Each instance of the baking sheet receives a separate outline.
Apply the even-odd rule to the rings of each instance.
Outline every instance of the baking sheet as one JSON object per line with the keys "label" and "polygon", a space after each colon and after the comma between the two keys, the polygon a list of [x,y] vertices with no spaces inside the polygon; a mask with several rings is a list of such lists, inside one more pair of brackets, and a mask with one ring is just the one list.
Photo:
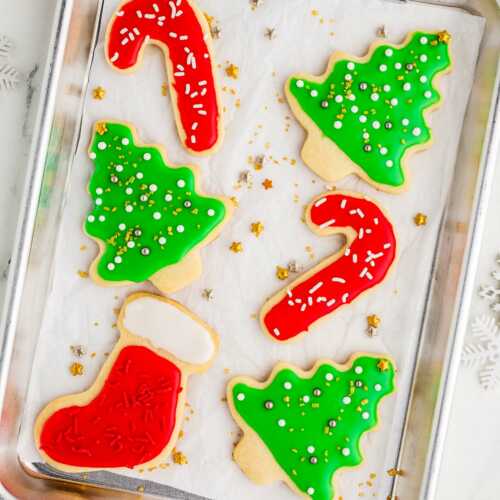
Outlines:
{"label": "baking sheet", "polygon": [[[288,0],[286,10],[281,2],[268,2],[254,11],[246,1],[201,1],[197,3],[220,22],[223,37],[215,43],[227,132],[221,151],[209,159],[193,159],[181,148],[173,122],[169,98],[161,95],[165,74],[161,52],[149,47],[140,70],[131,75],[120,75],[106,65],[102,42],[105,26],[117,2],[105,1],[100,41],[93,61],[84,111],[82,135],[70,175],[54,270],[19,442],[19,456],[26,462],[40,461],[32,440],[32,423],[38,411],[51,399],[89,387],[116,339],[114,308],[119,307],[127,294],[148,286],[104,289],[77,274],[87,269],[98,249],[80,230],[91,201],[85,190],[93,168],[86,152],[93,121],[104,119],[125,120],[137,125],[142,141],[164,143],[171,162],[201,165],[205,192],[238,197],[240,206],[233,220],[218,240],[202,251],[204,274],[199,281],[174,296],[219,331],[222,352],[208,373],[191,378],[187,396],[194,413],[186,411],[185,436],[177,446],[187,456],[190,464],[150,472],[125,474],[160,482],[214,498],[290,498],[294,496],[284,485],[254,486],[231,460],[232,447],[238,432],[223,401],[226,383],[233,375],[244,374],[263,379],[278,360],[291,361],[306,369],[320,356],[342,361],[357,350],[390,353],[400,367],[398,396],[383,401],[380,431],[366,435],[363,443],[366,459],[361,467],[343,471],[337,478],[336,493],[347,499],[357,497],[360,492],[385,498],[390,479],[385,473],[395,462],[407,400],[415,347],[419,335],[440,222],[452,176],[460,130],[473,76],[473,71],[484,25],[483,19],[450,9],[420,5],[399,5],[382,0]],[[341,309],[297,343],[278,346],[260,332],[255,315],[266,298],[284,285],[275,278],[275,267],[294,259],[308,267],[334,251],[342,240],[315,237],[300,220],[304,205],[325,189],[325,184],[302,164],[298,155],[305,135],[283,100],[283,83],[294,72],[322,73],[334,48],[363,56],[381,24],[385,25],[391,42],[399,43],[408,31],[448,29],[453,35],[454,72],[442,79],[444,106],[430,117],[436,142],[431,149],[410,159],[411,190],[400,196],[382,194],[352,177],[338,183],[336,187],[362,192],[379,201],[392,217],[399,238],[400,258],[395,271],[385,283],[350,307]],[[266,154],[265,169],[253,173],[253,188],[234,189],[240,172],[249,168],[247,156]],[[86,374],[77,379],[67,372],[73,359],[68,346],[81,343],[97,356],[84,359]],[[379,338],[366,337],[366,314],[379,314],[383,322]],[[418,210],[430,215],[426,228],[416,228],[411,220]],[[240,66],[240,79],[232,80],[223,73],[227,62]],[[249,224],[259,219],[266,227],[258,240],[250,233]],[[101,84],[108,92],[104,101],[92,100],[91,90]],[[233,240],[244,242],[243,254],[230,254],[228,247]],[[204,288],[214,288],[215,299],[209,303],[200,296]],[[264,37],[266,27],[277,27],[277,38],[271,41]],[[259,185],[265,177],[272,179],[275,187],[267,192]]]}

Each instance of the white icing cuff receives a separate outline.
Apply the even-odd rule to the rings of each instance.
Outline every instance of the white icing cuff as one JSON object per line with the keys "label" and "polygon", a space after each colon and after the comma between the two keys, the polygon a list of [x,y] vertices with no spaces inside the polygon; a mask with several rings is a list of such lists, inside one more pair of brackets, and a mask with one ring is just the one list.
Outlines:
{"label": "white icing cuff", "polygon": [[207,330],[192,317],[171,304],[162,300],[144,296],[130,302],[126,306],[123,317],[123,325],[132,334],[150,339],[154,346],[165,350],[172,354],[178,359],[187,363],[201,365],[207,363],[214,354],[215,346],[211,336]]}

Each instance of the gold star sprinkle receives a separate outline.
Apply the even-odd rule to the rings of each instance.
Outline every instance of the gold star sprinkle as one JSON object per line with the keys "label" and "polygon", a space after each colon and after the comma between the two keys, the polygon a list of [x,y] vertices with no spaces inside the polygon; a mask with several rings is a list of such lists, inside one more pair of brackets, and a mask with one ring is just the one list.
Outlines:
{"label": "gold star sprinkle", "polygon": [[77,357],[81,357],[85,356],[87,351],[85,347],[82,345],[73,345],[69,347],[73,355]]}
{"label": "gold star sprinkle", "polygon": [[241,242],[234,241],[229,247],[231,251],[235,253],[239,253],[243,252],[243,246]]}
{"label": "gold star sprinkle", "polygon": [[254,9],[262,5],[263,4],[263,0],[250,0],[250,2],[252,9]]}
{"label": "gold star sprinkle", "polygon": [[266,178],[262,183],[262,187],[263,186],[265,190],[268,190],[273,188],[273,181],[270,179]]}
{"label": "gold star sprinkle", "polygon": [[82,376],[84,373],[84,366],[80,363],[76,362],[71,364],[69,369],[72,376]]}
{"label": "gold star sprinkle", "polygon": [[165,81],[162,85],[162,96],[167,96],[168,94],[168,85]]}
{"label": "gold star sprinkle", "polygon": [[381,320],[377,315],[373,314],[368,316],[367,319],[368,326],[372,328],[377,328],[380,326]]}
{"label": "gold star sprinkle", "polygon": [[422,213],[417,213],[414,218],[415,225],[419,226],[423,226],[427,224],[427,215],[426,215]]}
{"label": "gold star sprinkle", "polygon": [[228,77],[235,79],[237,79],[239,75],[239,67],[233,64],[229,64],[226,68],[225,71]]}
{"label": "gold star sprinkle", "polygon": [[252,233],[257,237],[261,236],[260,235],[264,230],[264,225],[259,221],[251,223],[251,224],[250,228]]}
{"label": "gold star sprinkle", "polygon": [[381,322],[380,318],[376,315],[371,315],[367,317],[367,325],[368,323],[367,333],[369,337],[374,337],[378,335],[378,326],[379,328]]}
{"label": "gold star sprinkle", "polygon": [[287,268],[279,267],[281,266],[276,266],[276,277],[280,280],[285,280],[288,278],[289,274],[289,272]]}
{"label": "gold star sprinkle", "polygon": [[388,360],[384,359],[380,359],[377,364],[377,368],[382,372],[388,371],[390,367],[390,364]]}
{"label": "gold star sprinkle", "polygon": [[213,300],[214,296],[213,289],[212,289],[207,288],[202,291],[202,296],[205,300],[209,301]]}
{"label": "gold star sprinkle", "polygon": [[443,31],[442,31],[437,34],[438,38],[438,41],[445,44],[449,44],[449,41],[450,43],[452,37],[450,33],[445,30]]}
{"label": "gold star sprinkle", "polygon": [[269,40],[272,40],[276,38],[276,28],[266,28],[265,35]]}
{"label": "gold star sprinkle", "polygon": [[92,92],[93,98],[97,100],[102,100],[104,99],[106,95],[106,91],[103,87],[99,86],[95,88],[94,88]]}
{"label": "gold star sprinkle", "polygon": [[233,196],[231,197],[230,198],[230,199],[236,209],[237,208],[239,207],[239,202],[237,197]]}
{"label": "gold star sprinkle", "polygon": [[98,122],[96,126],[96,132],[100,135],[104,135],[108,130],[106,124],[103,122]]}

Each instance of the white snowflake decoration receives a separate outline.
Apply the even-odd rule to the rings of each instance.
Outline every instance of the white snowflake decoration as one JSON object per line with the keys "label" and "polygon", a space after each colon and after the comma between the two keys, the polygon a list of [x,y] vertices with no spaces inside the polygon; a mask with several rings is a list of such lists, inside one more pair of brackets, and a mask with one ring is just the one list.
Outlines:
{"label": "white snowflake decoration", "polygon": [[0,35],[0,90],[9,90],[14,88],[19,85],[21,78],[20,74],[8,61],[10,50],[12,45],[9,39],[2,35]]}
{"label": "white snowflake decoration", "polygon": [[[479,368],[478,374],[480,383],[485,390],[490,390],[494,389],[500,385],[500,326],[498,322],[496,313],[500,313],[500,271],[494,271],[491,276],[498,282],[494,285],[481,285],[479,292],[479,296],[491,302],[491,309],[495,312],[492,314],[484,314],[473,319],[471,335],[473,341],[465,344],[462,353],[462,362],[465,366]],[[498,256],[496,262],[500,265],[500,256]]]}
{"label": "white snowflake decoration", "polygon": [[467,367],[479,367],[479,381],[485,390],[491,390],[496,388],[500,382],[500,329],[494,317],[488,314],[484,314],[475,318],[472,325],[472,333],[473,341],[464,345],[462,356],[462,363]]}
{"label": "white snowflake decoration", "polygon": [[[479,296],[491,302],[491,308],[496,312],[500,312],[500,272],[497,271],[492,272],[492,276],[497,282],[496,286],[488,285],[484,285],[480,287]],[[497,259],[497,263],[500,264],[500,255]]]}

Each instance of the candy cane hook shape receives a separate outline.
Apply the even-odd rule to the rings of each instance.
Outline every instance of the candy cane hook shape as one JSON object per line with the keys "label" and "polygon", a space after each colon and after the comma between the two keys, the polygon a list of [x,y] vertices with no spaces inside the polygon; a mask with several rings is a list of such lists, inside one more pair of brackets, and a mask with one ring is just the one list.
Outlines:
{"label": "candy cane hook shape", "polygon": [[260,320],[263,330],[275,340],[281,342],[289,341],[308,331],[311,325],[345,305],[351,303],[358,297],[382,282],[395,261],[397,245],[393,227],[391,223],[378,205],[359,194],[337,191],[318,196],[307,208],[306,221],[311,230],[321,236],[329,236],[335,234],[344,234],[347,241],[343,248],[304,274],[266,302],[261,311]]}
{"label": "candy cane hook shape", "polygon": [[206,155],[215,151],[221,143],[223,133],[221,111],[212,55],[210,31],[204,15],[188,0],[126,0],[114,13],[108,27],[106,39],[106,56],[110,65],[118,71],[134,72],[140,64],[145,47],[149,44],[156,45],[162,49],[165,57],[171,98],[180,139],[188,151],[196,155]]}

